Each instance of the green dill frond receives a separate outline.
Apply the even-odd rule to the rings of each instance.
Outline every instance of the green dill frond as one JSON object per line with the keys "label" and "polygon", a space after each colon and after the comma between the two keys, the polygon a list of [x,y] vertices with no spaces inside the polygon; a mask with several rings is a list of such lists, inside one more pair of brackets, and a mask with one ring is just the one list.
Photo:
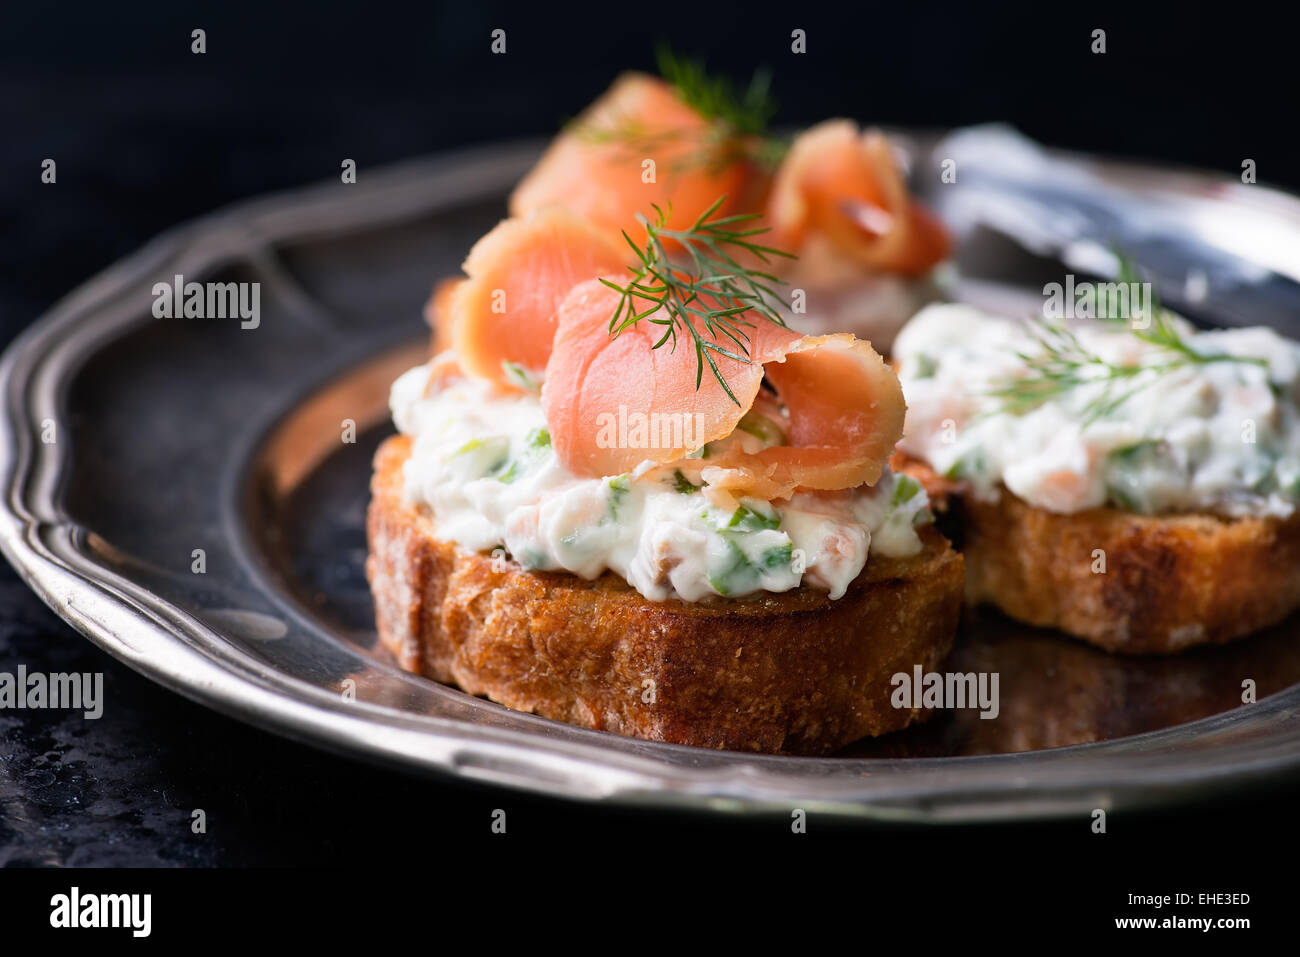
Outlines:
{"label": "green dill frond", "polygon": [[[1196,351],[1184,337],[1173,314],[1165,310],[1153,288],[1148,305],[1149,321],[1140,325],[1137,321],[1148,317],[1134,315],[1131,300],[1127,314],[1103,317],[1102,322],[1122,324],[1130,335],[1168,355],[1162,361],[1151,364],[1124,365],[1111,362],[1090,351],[1066,325],[1040,317],[1031,318],[1031,335],[1037,349],[1016,354],[1026,368],[1026,375],[1001,382],[986,394],[1001,401],[995,411],[1015,415],[1021,415],[1087,384],[1104,384],[1102,392],[1085,406],[1085,425],[1110,414],[1138,393],[1157,383],[1162,375],[1185,367],[1221,362],[1232,362],[1267,366],[1266,359]],[[1119,262],[1117,282],[1138,284],[1142,282],[1136,263],[1116,251]],[[1122,381],[1132,382],[1127,388],[1115,388]]]}
{"label": "green dill frond", "polygon": [[725,125],[732,135],[764,136],[778,106],[771,94],[771,76],[767,70],[756,71],[747,87],[743,91],[737,90],[729,77],[708,75],[704,62],[677,56],[667,45],[660,45],[656,51],[657,66],[662,77],[675,88],[679,96],[690,106],[706,118]]}
{"label": "green dill frond", "polygon": [[611,117],[601,123],[567,122],[565,127],[589,143],[622,147],[630,157],[651,154],[664,146],[686,144],[689,148],[671,162],[677,171],[698,168],[716,171],[740,159],[750,160],[769,171],[777,167],[789,144],[768,132],[768,126],[778,107],[771,95],[770,74],[764,70],[756,71],[747,87],[739,90],[727,76],[710,76],[702,62],[678,56],[661,44],[655,54],[662,78],[673,87],[680,99],[707,120],[707,129],[651,129],[634,117]]}
{"label": "green dill frond", "polygon": [[[773,286],[784,282],[772,273],[739,263],[734,254],[744,251],[766,265],[772,257],[795,258],[789,253],[754,241],[768,229],[752,225],[756,213],[712,218],[727,197],[723,194],[686,229],[670,229],[671,207],[653,206],[654,219],[637,214],[645,230],[645,241],[638,243],[624,231],[624,237],[636,258],[636,265],[628,267],[632,277],[623,285],[602,277],[601,282],[620,293],[620,300],[608,326],[612,337],[644,319],[664,329],[652,348],[668,345],[675,351],[679,335],[687,337],[696,357],[696,389],[700,386],[706,365],[732,401],[741,405],[716,364],[717,355],[748,364],[751,322],[748,314],[785,326],[777,305],[781,301]],[[674,241],[683,251],[671,260],[664,241]]]}

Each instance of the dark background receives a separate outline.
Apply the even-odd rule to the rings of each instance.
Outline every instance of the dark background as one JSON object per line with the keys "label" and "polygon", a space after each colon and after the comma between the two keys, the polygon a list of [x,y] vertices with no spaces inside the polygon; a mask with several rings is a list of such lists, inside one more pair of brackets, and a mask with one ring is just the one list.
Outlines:
{"label": "dark background", "polygon": [[[355,157],[361,169],[465,144],[549,133],[593,99],[623,67],[650,68],[654,43],[661,39],[741,79],[763,64],[772,67],[781,123],[800,124],[839,114],[884,124],[944,127],[998,118],[1051,145],[1214,168],[1236,177],[1244,157],[1256,159],[1261,181],[1300,188],[1296,127],[1297,75],[1291,36],[1258,8],[1201,15],[1190,6],[1051,9],[1045,4],[991,11],[980,6],[783,4],[772,12],[755,5],[490,6],[483,4],[179,4],[156,1],[131,4],[7,4],[0,16],[0,345],[6,343],[72,288],[169,226],[243,197],[337,176],[342,157]],[[58,714],[0,713],[0,863],[58,865],[367,864],[419,856],[461,842],[488,849],[491,808],[509,807],[511,831],[565,842],[684,839],[703,858],[716,859],[727,841],[764,853],[790,837],[785,820],[733,825],[695,818],[614,813],[408,778],[312,751],[215,715],[145,682],[74,635],[0,563],[0,670],[105,671],[109,708],[101,722],[85,722]],[[1146,868],[1200,865],[1208,875],[1229,874],[1219,857],[1293,838],[1294,789],[1210,806],[1131,818],[1099,841],[1081,825],[951,832],[820,829],[841,857],[904,852],[966,841],[995,854],[1008,846],[1028,846],[1078,875],[1112,865],[1123,848]],[[208,810],[209,834],[189,833],[189,808]],[[507,29],[508,55],[489,54],[489,32]],[[208,53],[190,54],[190,29],[206,28]],[[790,54],[792,28],[808,30],[808,54]],[[1107,29],[1107,54],[1088,52],[1094,27]],[[40,184],[40,162],[57,160],[58,184]]]}

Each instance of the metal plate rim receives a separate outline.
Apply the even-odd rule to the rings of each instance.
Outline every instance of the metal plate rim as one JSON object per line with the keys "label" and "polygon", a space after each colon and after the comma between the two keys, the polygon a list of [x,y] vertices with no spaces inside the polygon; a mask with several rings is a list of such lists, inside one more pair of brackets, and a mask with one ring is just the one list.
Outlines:
{"label": "metal plate rim", "polygon": [[[22,577],[53,610],[94,643],[152,680],[207,706],[294,739],[364,759],[557,796],[655,807],[757,813],[803,807],[855,819],[938,823],[1064,816],[1097,807],[1143,807],[1251,786],[1266,778],[1300,771],[1300,685],[1271,696],[1245,712],[1229,712],[1179,726],[1121,739],[1018,754],[912,759],[803,759],[710,752],[681,756],[696,749],[642,742],[565,726],[553,734],[539,717],[532,732],[482,727],[426,716],[423,721],[379,705],[343,705],[325,692],[285,675],[257,675],[254,663],[210,654],[222,637],[185,612],[100,566],[82,545],[85,533],[60,511],[57,492],[70,455],[66,449],[36,446],[33,426],[57,410],[62,389],[86,356],[131,323],[122,313],[106,309],[132,280],[150,270],[200,262],[209,267],[242,243],[292,237],[304,211],[348,206],[345,228],[360,221],[393,222],[385,204],[428,193],[427,185],[455,170],[482,169],[505,156],[535,154],[539,143],[528,141],[468,149],[369,173],[366,186],[340,200],[335,189],[317,186],[247,201],[170,230],[73,291],[14,341],[0,360],[0,548]],[[1263,742],[1239,742],[1206,765],[1203,755],[1160,753],[1169,738],[1241,725],[1246,719],[1276,721],[1275,733]],[[859,785],[808,789],[828,766],[858,765]],[[1061,761],[1086,754],[1088,774],[1058,775]],[[966,791],[948,776],[949,770],[973,779]]]}

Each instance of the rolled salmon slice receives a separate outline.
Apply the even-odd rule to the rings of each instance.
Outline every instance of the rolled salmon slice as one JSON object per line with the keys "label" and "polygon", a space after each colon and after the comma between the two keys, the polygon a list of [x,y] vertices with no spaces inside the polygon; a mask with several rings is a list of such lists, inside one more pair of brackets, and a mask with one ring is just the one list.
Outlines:
{"label": "rolled salmon slice", "polygon": [[801,337],[765,363],[766,376],[790,415],[789,444],[749,454],[733,449],[716,458],[691,460],[684,472],[699,476],[711,486],[767,500],[787,498],[797,490],[835,490],[875,484],[903,433],[905,402],[898,378],[867,341],[846,334]]}
{"label": "rolled salmon slice", "polygon": [[815,126],[797,137],[777,172],[767,206],[767,220],[772,227],[771,243],[798,253],[813,235],[828,242],[832,248],[868,269],[915,275],[922,274],[949,255],[950,240],[940,220],[910,196],[887,138],[877,130],[860,134],[855,124],[847,120],[830,120]]}
{"label": "rolled salmon slice", "polygon": [[615,237],[625,230],[636,240],[643,234],[636,213],[649,213],[653,204],[673,207],[669,226],[687,227],[722,194],[729,198],[717,215],[733,212],[764,184],[755,167],[724,143],[719,143],[711,123],[683,101],[671,85],[653,76],[628,72],[555,139],[536,166],[520,182],[510,198],[510,213],[517,217],[548,206],[564,205]]}
{"label": "rolled salmon slice", "polygon": [[598,275],[620,272],[632,252],[563,207],[549,207],[522,218],[504,220],[475,244],[463,266],[468,278],[445,289],[441,285],[434,301],[435,318],[448,317],[451,327],[450,340],[466,372],[518,389],[520,381],[507,367],[507,363],[536,375],[546,368],[554,336],[556,309],[575,285]]}
{"label": "rolled salmon slice", "polygon": [[[561,305],[541,398],[558,458],[576,475],[605,476],[631,471],[643,462],[674,463],[690,474],[704,474],[709,483],[770,500],[788,497],[799,489],[834,490],[875,483],[902,433],[905,406],[898,379],[868,343],[846,334],[814,337],[802,336],[761,317],[749,319],[749,363],[715,355],[718,367],[739,402],[733,401],[707,369],[697,388],[696,357],[691,338],[681,330],[675,347],[651,348],[664,331],[648,317],[611,339],[608,323],[618,305],[619,294],[597,280],[577,285]],[[730,435],[755,401],[765,374],[790,414],[790,444],[750,454],[734,449],[715,459],[684,459],[706,443]],[[628,447],[622,429],[611,431],[611,423],[643,422],[648,442]],[[737,347],[723,336],[718,343],[733,353]]]}

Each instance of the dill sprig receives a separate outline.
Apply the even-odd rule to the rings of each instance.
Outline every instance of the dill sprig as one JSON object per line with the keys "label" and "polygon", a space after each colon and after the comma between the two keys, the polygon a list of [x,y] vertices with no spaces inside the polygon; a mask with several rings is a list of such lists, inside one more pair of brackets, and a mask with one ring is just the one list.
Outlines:
{"label": "dill sprig", "polygon": [[[1031,334],[1038,349],[1015,353],[1027,370],[1026,376],[1006,380],[987,394],[1002,401],[997,411],[1015,415],[1021,415],[1087,384],[1103,384],[1102,392],[1085,405],[1085,425],[1108,415],[1138,393],[1156,383],[1162,375],[1185,367],[1222,362],[1232,362],[1267,366],[1267,359],[1197,351],[1185,338],[1172,314],[1165,310],[1153,289],[1145,313],[1138,315],[1130,308],[1123,314],[1102,317],[1106,323],[1122,323],[1131,335],[1167,355],[1162,361],[1148,364],[1123,364],[1112,362],[1090,350],[1067,325],[1038,316]],[[1136,265],[1120,255],[1118,282],[1135,284],[1140,281]],[[1128,388],[1118,388],[1121,382],[1132,382]],[[1137,320],[1150,318],[1140,326]]]}
{"label": "dill sprig", "polygon": [[669,47],[661,45],[656,52],[657,66],[662,77],[675,88],[682,100],[703,116],[726,127],[731,135],[750,136],[765,136],[770,122],[778,107],[771,95],[771,75],[766,69],[756,71],[744,91],[737,90],[729,77],[709,75],[703,62],[676,56]]}
{"label": "dill sprig", "polygon": [[767,129],[777,107],[770,90],[770,72],[757,70],[746,87],[739,91],[727,76],[710,76],[702,62],[677,56],[665,45],[656,50],[657,65],[661,75],[683,101],[708,121],[706,129],[653,129],[633,117],[612,117],[607,124],[584,124],[576,127],[575,132],[590,143],[621,145],[630,155],[650,153],[669,144],[686,143],[692,147],[672,164],[677,170],[699,167],[717,170],[739,159],[750,159],[769,169],[774,169],[786,151],[787,145],[782,139],[769,135]]}
{"label": "dill sprig", "polygon": [[[1185,340],[1174,323],[1170,312],[1163,307],[1156,290],[1152,287],[1145,314],[1134,313],[1132,297],[1129,297],[1129,310],[1113,317],[1103,317],[1116,321],[1126,323],[1131,333],[1140,340],[1156,347],[1181,355],[1189,363],[1200,363],[1218,361],[1239,361],[1260,363],[1264,360],[1235,357],[1224,354],[1202,354],[1195,351]],[[1141,278],[1136,265],[1132,260],[1116,252],[1119,263],[1117,283],[1133,289],[1141,285]],[[1137,324],[1141,319],[1150,319],[1142,325]]]}
{"label": "dill sprig", "polygon": [[[620,301],[608,324],[612,338],[643,319],[663,327],[663,334],[652,346],[657,349],[668,343],[675,351],[679,334],[688,336],[696,354],[696,388],[700,388],[706,364],[733,403],[741,405],[717,365],[716,355],[748,364],[750,338],[746,330],[756,326],[745,317],[749,312],[782,326],[786,325],[775,305],[781,301],[772,286],[784,281],[762,269],[741,265],[732,253],[745,252],[767,265],[771,256],[794,258],[790,253],[753,241],[769,228],[744,225],[760,218],[754,213],[712,218],[727,196],[722,195],[686,229],[669,229],[672,208],[653,205],[654,219],[637,214],[645,230],[645,242],[638,244],[624,230],[623,235],[638,263],[628,267],[631,277],[624,285],[602,277],[600,282],[620,293]],[[668,253],[664,241],[674,241],[682,251],[674,260]]]}
{"label": "dill sprig", "polygon": [[1161,365],[1122,365],[1111,362],[1090,351],[1067,326],[1043,319],[1038,329],[1031,331],[1037,351],[1019,351],[1015,354],[1029,372],[1024,377],[1009,379],[987,394],[1002,401],[997,411],[1014,415],[1024,414],[1085,384],[1107,383],[1102,395],[1091,401],[1085,411],[1088,422],[1108,414],[1148,383],[1140,383],[1116,395],[1110,387],[1123,380],[1131,380],[1148,371],[1166,371],[1183,363],[1168,363]]}

